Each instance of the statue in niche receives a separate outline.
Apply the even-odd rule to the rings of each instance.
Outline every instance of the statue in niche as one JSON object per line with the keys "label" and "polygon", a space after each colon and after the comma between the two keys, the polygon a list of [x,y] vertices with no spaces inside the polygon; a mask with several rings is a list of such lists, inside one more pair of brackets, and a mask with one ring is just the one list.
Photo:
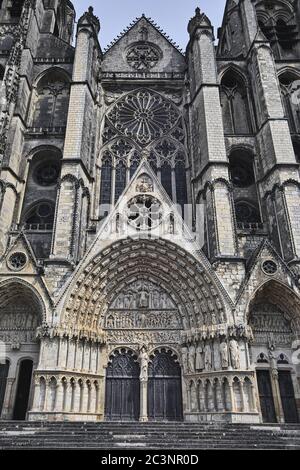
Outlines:
{"label": "statue in niche", "polygon": [[212,349],[210,344],[208,342],[205,346],[204,350],[205,362],[205,370],[207,371],[211,371],[212,367]]}
{"label": "statue in niche", "polygon": [[124,296],[121,292],[121,294],[119,294],[116,304],[116,308],[119,309],[125,308],[124,307]]}
{"label": "statue in niche", "polygon": [[202,371],[205,367],[203,353],[203,346],[202,344],[198,344],[196,351],[196,371]]}
{"label": "statue in niche", "polygon": [[124,308],[127,309],[132,308],[133,296],[131,293],[124,295]]}
{"label": "statue in niche", "polygon": [[228,346],[227,341],[224,339],[223,339],[220,344],[220,348],[221,364],[223,369],[227,369],[229,367],[229,363]]}
{"label": "statue in niche", "polygon": [[161,296],[161,303],[160,307],[164,309],[171,308],[172,306],[172,304],[166,293],[163,293]]}
{"label": "statue in niche", "polygon": [[143,288],[139,296],[139,307],[142,308],[148,308],[149,306],[149,293]]}
{"label": "statue in niche", "polygon": [[190,373],[195,373],[195,352],[196,352],[194,344],[189,347],[188,357],[188,361],[189,369]]}
{"label": "statue in niche", "polygon": [[231,366],[232,364],[233,369],[237,370],[240,369],[240,348],[237,341],[235,339],[231,339],[229,345],[231,361]]}
{"label": "statue in niche", "polygon": [[140,380],[143,381],[147,381],[148,379],[148,367],[149,357],[145,346],[143,346],[140,351],[139,361],[140,363]]}
{"label": "statue in niche", "polygon": [[182,361],[183,371],[186,375],[189,371],[189,367],[188,362],[189,362],[188,358],[189,354],[189,351],[187,347],[183,347],[182,350]]}
{"label": "statue in niche", "polygon": [[[154,310],[155,309],[159,309],[161,306],[160,297],[160,293],[158,291],[154,291],[152,295],[152,301]],[[164,308],[163,306],[162,308]]]}
{"label": "statue in niche", "polygon": [[168,230],[168,233],[172,235],[173,234],[175,233],[175,223],[174,214],[170,214]]}

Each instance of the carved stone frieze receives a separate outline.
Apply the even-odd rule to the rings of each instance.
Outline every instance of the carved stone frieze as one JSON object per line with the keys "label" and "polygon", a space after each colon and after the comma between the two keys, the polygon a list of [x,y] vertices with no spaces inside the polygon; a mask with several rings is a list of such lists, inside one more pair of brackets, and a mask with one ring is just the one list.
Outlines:
{"label": "carved stone frieze", "polygon": [[169,330],[165,331],[136,331],[108,330],[107,333],[107,340],[108,344],[117,344],[132,345],[137,344],[154,345],[158,344],[163,345],[168,345],[174,344],[178,345],[180,341],[180,331]]}
{"label": "carved stone frieze", "polygon": [[278,307],[271,304],[266,303],[256,305],[251,314],[250,321],[253,330],[254,338],[254,344],[266,344],[271,340],[276,344],[284,346],[291,345],[293,334],[291,326],[291,322],[286,316]]}

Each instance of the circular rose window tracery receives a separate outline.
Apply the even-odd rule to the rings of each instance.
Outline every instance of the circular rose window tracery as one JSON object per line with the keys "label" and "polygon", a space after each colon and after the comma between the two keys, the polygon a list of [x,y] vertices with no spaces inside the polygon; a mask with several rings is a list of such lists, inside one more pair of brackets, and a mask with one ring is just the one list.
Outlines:
{"label": "circular rose window tracery", "polygon": [[170,102],[160,95],[149,90],[141,90],[130,93],[117,102],[108,115],[109,119],[116,129],[124,135],[133,139],[143,146],[147,145],[154,140],[163,136],[173,129],[179,118],[179,112],[175,105]]}
{"label": "circular rose window tracery", "polygon": [[27,257],[25,253],[21,252],[16,252],[11,255],[8,262],[10,268],[15,271],[19,271],[23,269],[25,266],[27,262]]}
{"label": "circular rose window tracery", "polygon": [[128,222],[131,226],[140,231],[143,231],[155,229],[160,223],[162,219],[162,210],[161,203],[155,198],[151,196],[145,195],[137,196],[129,201],[127,207],[127,212]]}
{"label": "circular rose window tracery", "polygon": [[129,65],[133,68],[138,71],[146,71],[151,69],[157,64],[160,59],[161,55],[158,49],[154,46],[150,44],[147,43],[143,44],[137,44],[131,47],[127,54],[127,61]]}

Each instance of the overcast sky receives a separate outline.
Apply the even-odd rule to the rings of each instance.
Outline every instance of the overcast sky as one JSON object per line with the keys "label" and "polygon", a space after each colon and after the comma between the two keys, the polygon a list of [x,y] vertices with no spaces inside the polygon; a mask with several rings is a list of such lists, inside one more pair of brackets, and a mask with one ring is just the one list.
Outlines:
{"label": "overcast sky", "polygon": [[217,35],[216,28],[220,26],[223,15],[225,0],[104,0],[72,0],[77,12],[77,19],[90,5],[94,7],[95,13],[100,19],[101,23],[101,27],[100,40],[102,48],[105,48],[131,21],[145,13],[146,16],[150,17],[176,42],[184,49],[188,41],[187,28],[188,21],[193,15],[196,7],[199,6],[207,15],[211,20],[215,27],[215,35]]}

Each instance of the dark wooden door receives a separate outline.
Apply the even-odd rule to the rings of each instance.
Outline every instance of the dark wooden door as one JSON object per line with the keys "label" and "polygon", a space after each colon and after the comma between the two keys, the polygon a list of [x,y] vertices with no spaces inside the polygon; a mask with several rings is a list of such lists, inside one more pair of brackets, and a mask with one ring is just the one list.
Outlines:
{"label": "dark wooden door", "polygon": [[13,420],[25,420],[28,409],[28,407],[30,392],[31,382],[32,378],[33,362],[29,360],[25,360],[21,362],[18,381],[16,397],[13,416]]}
{"label": "dark wooden door", "polygon": [[3,405],[5,395],[7,380],[9,368],[9,362],[7,361],[6,360],[5,364],[0,364],[0,419],[1,417],[1,416]]}
{"label": "dark wooden door", "polygon": [[117,421],[130,421],[139,420],[140,404],[140,386],[139,382],[140,368],[136,357],[132,354],[134,353],[123,350],[115,353],[110,359],[107,370],[106,381],[106,389],[105,412],[106,419]]}
{"label": "dark wooden door", "polygon": [[276,423],[277,421],[275,410],[274,402],[271,383],[270,372],[267,370],[257,370],[257,375],[259,395],[263,421],[266,423]]}
{"label": "dark wooden door", "polygon": [[181,368],[176,359],[178,359],[172,355],[172,352],[166,351],[162,351],[154,354],[149,364],[148,397],[148,416],[150,420],[173,421],[179,421],[183,419],[182,402]]}
{"label": "dark wooden door", "polygon": [[279,371],[279,381],[280,391],[285,420],[286,423],[298,423],[299,419],[296,404],[293,384],[292,382],[291,373],[288,371]]}

